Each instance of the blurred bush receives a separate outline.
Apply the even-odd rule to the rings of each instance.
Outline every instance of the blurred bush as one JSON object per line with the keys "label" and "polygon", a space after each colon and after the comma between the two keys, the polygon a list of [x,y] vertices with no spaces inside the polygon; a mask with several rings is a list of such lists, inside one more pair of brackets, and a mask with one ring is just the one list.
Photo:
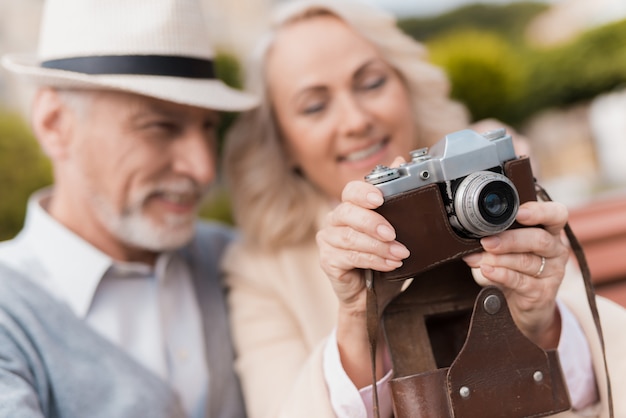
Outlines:
{"label": "blurred bush", "polygon": [[[232,213],[229,194],[218,179],[218,183],[201,208],[200,213],[201,218],[214,220],[228,224],[233,224]],[[239,89],[242,88],[243,78],[241,67],[238,59],[233,55],[225,51],[218,51],[215,59],[216,73],[218,78],[231,87]],[[231,112],[223,112],[220,125],[218,131],[219,141],[218,145],[219,147],[218,152],[221,157],[222,144],[225,138],[225,134],[237,117],[239,113]]]}
{"label": "blurred bush", "polygon": [[549,49],[536,49],[529,57],[528,83],[523,104],[525,114],[531,114],[537,110],[549,107],[567,106],[579,102],[589,100],[600,94],[621,87],[626,81],[626,20],[614,22],[586,32],[576,39],[564,45]]}
{"label": "blurred bush", "polygon": [[474,29],[451,31],[428,42],[432,62],[445,68],[452,85],[452,97],[466,104],[475,120],[491,117],[510,122],[518,119],[517,106],[522,96],[526,81],[527,70],[523,59],[515,52],[510,43],[494,32],[481,31]]}
{"label": "blurred bush", "polygon": [[400,28],[415,39],[424,42],[443,35],[451,30],[477,29],[483,31],[496,32],[508,40],[515,43],[522,41],[527,24],[538,14],[548,9],[549,5],[541,2],[521,1],[503,5],[471,4],[434,17],[416,18],[403,18],[398,23]]}
{"label": "blurred bush", "polygon": [[21,116],[12,112],[0,111],[0,240],[10,239],[22,228],[28,196],[35,190],[50,184],[52,180],[50,165],[46,156],[42,153],[38,144]]}
{"label": "blurred bush", "polygon": [[199,216],[204,219],[213,220],[229,225],[234,225],[234,220],[232,214],[232,209],[230,196],[228,190],[220,184],[216,184],[209,194],[205,203],[202,205]]}
{"label": "blurred bush", "polygon": [[[243,84],[241,67],[237,57],[226,51],[218,51],[215,58],[215,69],[217,77],[229,86],[237,89],[241,89]],[[236,118],[238,114],[234,112],[222,112],[221,122],[218,131],[220,151],[221,153],[221,146],[227,131]]]}

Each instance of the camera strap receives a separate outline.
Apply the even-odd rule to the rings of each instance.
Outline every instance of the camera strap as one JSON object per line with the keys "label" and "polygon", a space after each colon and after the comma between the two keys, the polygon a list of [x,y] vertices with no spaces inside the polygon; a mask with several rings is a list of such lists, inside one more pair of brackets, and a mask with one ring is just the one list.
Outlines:
{"label": "camera strap", "polygon": [[[612,392],[605,350],[605,343],[594,290],[590,271],[582,246],[576,237],[569,224],[566,224],[564,228],[567,237],[573,252],[578,262],[582,275],[585,287],[587,299],[593,318],[599,339],[606,377],[607,392],[607,396],[609,412],[609,417],[614,417]],[[546,190],[536,182],[535,184],[537,195],[544,201],[552,201]]]}
{"label": "camera strap", "polygon": [[[380,323],[387,306],[402,293],[404,280],[390,280],[380,277],[382,273],[372,270],[364,270],[363,274],[367,289],[366,306],[367,329],[370,347],[371,364],[373,381],[373,412],[375,418],[379,418],[379,406],[376,382],[376,352],[381,331]],[[587,299],[598,335],[605,369],[609,417],[614,417],[612,394],[603,334],[590,272],[582,247],[568,223],[564,229],[580,268],[585,287]],[[411,383],[410,389],[423,392],[414,397],[414,401],[426,400],[434,403],[433,398],[441,401],[449,409],[452,401],[432,386],[446,387],[445,375],[436,372],[430,374],[426,380]],[[472,326],[476,328],[474,333],[479,333],[481,327],[485,328],[484,323],[480,321],[480,315],[477,308],[477,302],[472,319]],[[566,390],[560,387],[561,378],[560,373],[549,373],[548,377],[555,386],[557,392]],[[535,193],[543,202],[552,200],[544,189],[535,182]],[[559,369],[558,358],[555,353],[547,352],[550,370]],[[517,329],[507,316],[499,315],[505,325],[513,324],[513,328]],[[482,292],[476,297],[486,303],[485,298],[494,294]],[[564,400],[557,395],[554,402],[557,407],[562,407]],[[509,332],[509,336],[517,338],[515,332]],[[447,408],[449,416],[454,416],[452,411]],[[410,415],[403,415],[400,411],[398,418]],[[477,325],[473,324],[477,317]],[[392,384],[392,392],[395,390]]]}

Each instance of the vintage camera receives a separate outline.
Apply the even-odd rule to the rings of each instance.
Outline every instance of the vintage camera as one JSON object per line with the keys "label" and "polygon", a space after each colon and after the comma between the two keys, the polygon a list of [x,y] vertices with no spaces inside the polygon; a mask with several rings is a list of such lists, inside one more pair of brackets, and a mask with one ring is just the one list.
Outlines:
{"label": "vintage camera", "polygon": [[513,224],[520,202],[518,193],[512,181],[503,174],[503,163],[516,158],[511,137],[504,128],[480,134],[468,129],[459,131],[448,135],[429,149],[425,147],[411,152],[412,161],[404,164],[397,168],[378,166],[366,177],[366,181],[374,184],[382,190],[385,197],[389,197],[434,183],[439,185],[444,204],[450,223],[461,236],[478,238],[498,233],[507,229]]}
{"label": "vintage camera", "polygon": [[416,274],[437,265],[481,249],[479,238],[496,234],[510,228],[518,227],[515,218],[520,204],[530,200],[536,200],[535,183],[528,156],[516,157],[511,137],[503,128],[480,134],[471,130],[462,130],[447,135],[431,147],[412,151],[412,160],[396,168],[378,166],[364,178],[380,188],[386,201],[377,210],[395,227],[397,240],[407,246],[411,254],[400,269],[384,274],[390,279],[404,277],[409,273]]}

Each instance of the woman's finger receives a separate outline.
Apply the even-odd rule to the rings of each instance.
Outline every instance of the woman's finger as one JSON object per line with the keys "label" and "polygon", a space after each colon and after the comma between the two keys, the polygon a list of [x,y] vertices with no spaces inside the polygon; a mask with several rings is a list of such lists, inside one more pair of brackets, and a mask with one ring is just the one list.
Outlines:
{"label": "woman's finger", "polygon": [[396,235],[395,231],[389,222],[380,214],[372,210],[350,203],[345,202],[338,205],[327,217],[326,222],[328,226],[341,227],[345,226],[383,241],[391,241],[395,239]]}
{"label": "woman's finger", "polygon": [[516,219],[520,224],[528,226],[540,225],[552,235],[556,235],[560,234],[568,220],[568,211],[566,206],[558,202],[541,202],[532,201],[523,203],[520,207]]}
{"label": "woman's finger", "polygon": [[[342,227],[328,227],[318,232],[317,236],[318,244],[326,246],[329,250],[348,251],[358,254],[360,253],[367,254],[378,257],[398,261],[403,260],[409,256],[409,251],[405,246],[395,241],[383,241],[349,227],[344,226]],[[356,268],[364,268],[365,266],[359,265],[355,265]]]}
{"label": "woman's finger", "polygon": [[568,250],[561,240],[560,236],[551,235],[546,229],[528,227],[530,228],[520,228],[508,230],[499,234],[481,239],[481,245],[487,251],[494,254],[505,254],[512,253],[516,254],[531,253],[547,257],[563,257]]}
{"label": "woman's finger", "polygon": [[353,204],[364,208],[373,209],[377,208],[383,204],[384,200],[382,192],[378,188],[371,184],[364,181],[350,181],[344,188],[342,192],[342,202],[352,203]]}

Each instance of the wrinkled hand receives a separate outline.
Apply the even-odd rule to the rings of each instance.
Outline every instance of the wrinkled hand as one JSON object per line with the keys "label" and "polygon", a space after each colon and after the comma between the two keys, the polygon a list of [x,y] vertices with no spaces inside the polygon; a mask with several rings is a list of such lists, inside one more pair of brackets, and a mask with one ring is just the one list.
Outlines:
{"label": "wrinkled hand", "polygon": [[[380,271],[391,271],[402,265],[402,260],[410,256],[406,247],[395,240],[396,234],[389,222],[373,210],[383,204],[382,192],[374,186],[363,181],[355,181],[348,184],[343,190],[341,203],[327,215],[326,224],[316,235],[319,250],[321,267],[329,278],[339,301],[339,308],[337,326],[337,342],[341,361],[345,371],[357,388],[362,388],[371,384],[370,355],[369,341],[366,329],[366,287],[360,269],[372,269]],[[383,368],[384,342],[380,342],[376,355],[376,379],[380,379],[387,371]]]}
{"label": "wrinkled hand", "polygon": [[388,221],[373,210],[383,204],[382,192],[374,186],[363,181],[355,181],[348,184],[343,190],[341,203],[327,215],[325,227],[318,232],[317,237],[322,269],[330,279],[342,309],[355,313],[365,313],[365,284],[358,269],[372,269],[380,271],[391,271],[402,265],[402,260],[409,256],[409,252],[405,246],[397,242],[395,231]]}
{"label": "wrinkled hand", "polygon": [[562,238],[562,232],[568,217],[567,209],[564,205],[554,202],[527,202],[520,206],[516,220],[525,226],[542,225],[544,228],[536,227],[512,229],[481,240],[484,252],[464,257],[467,264],[474,269],[474,275],[480,285],[492,284],[501,288],[506,296],[509,308],[517,325],[523,333],[537,344],[545,348],[555,348],[560,334],[560,321],[556,307],[556,295],[565,273],[565,269],[569,256],[569,250]]}

